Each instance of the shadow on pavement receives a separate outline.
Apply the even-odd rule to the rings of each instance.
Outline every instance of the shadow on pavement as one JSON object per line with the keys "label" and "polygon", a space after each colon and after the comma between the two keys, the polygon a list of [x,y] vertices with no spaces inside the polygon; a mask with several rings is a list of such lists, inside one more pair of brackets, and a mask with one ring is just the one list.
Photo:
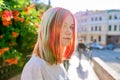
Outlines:
{"label": "shadow on pavement", "polygon": [[79,66],[77,68],[77,72],[79,77],[83,79],[82,80],[86,79],[88,76],[88,70],[84,70],[82,66],[79,64]]}

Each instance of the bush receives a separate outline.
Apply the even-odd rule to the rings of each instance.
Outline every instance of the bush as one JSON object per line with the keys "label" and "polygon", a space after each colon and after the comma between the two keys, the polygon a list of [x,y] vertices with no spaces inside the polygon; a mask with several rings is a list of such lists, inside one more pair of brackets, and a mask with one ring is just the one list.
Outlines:
{"label": "bush", "polygon": [[32,50],[35,44],[37,37],[37,31],[39,27],[40,29],[39,25],[41,18],[41,17],[44,12],[45,11],[41,9],[37,10],[36,11],[34,4],[31,3],[30,0],[26,0],[20,1],[19,2],[16,0],[0,0],[0,33],[0,66],[9,65],[18,64],[16,65],[22,66],[24,65],[27,59],[27,55],[32,53]]}

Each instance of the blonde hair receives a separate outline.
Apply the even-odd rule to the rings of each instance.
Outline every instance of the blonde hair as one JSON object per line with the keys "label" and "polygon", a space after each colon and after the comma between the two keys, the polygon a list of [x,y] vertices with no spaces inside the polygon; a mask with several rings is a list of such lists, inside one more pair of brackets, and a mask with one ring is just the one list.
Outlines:
{"label": "blonde hair", "polygon": [[75,23],[75,19],[71,12],[68,10],[62,8],[56,7],[58,8],[52,8],[46,11],[43,16],[41,21],[40,28],[38,35],[38,40],[36,45],[33,51],[33,53],[39,55],[40,57],[41,58],[48,62],[48,63],[52,64],[57,63],[61,63],[63,58],[65,59],[69,59],[71,56],[75,48],[76,35],[75,31],[76,33],[75,24],[74,26],[73,33],[73,37],[70,44],[67,46],[66,47],[65,52],[63,57],[62,54],[60,52],[60,36],[62,25],[65,19],[65,18],[68,14],[72,15],[72,16],[74,20],[74,25]]}

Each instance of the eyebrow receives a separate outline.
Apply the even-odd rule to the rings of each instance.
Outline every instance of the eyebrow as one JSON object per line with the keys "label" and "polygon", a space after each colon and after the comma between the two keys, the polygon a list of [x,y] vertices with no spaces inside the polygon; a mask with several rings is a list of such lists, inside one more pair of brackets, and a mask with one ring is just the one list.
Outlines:
{"label": "eyebrow", "polygon": [[74,26],[76,24],[70,24]]}
{"label": "eyebrow", "polygon": [[[73,26],[76,24],[71,24]],[[64,24],[67,25],[67,23]]]}

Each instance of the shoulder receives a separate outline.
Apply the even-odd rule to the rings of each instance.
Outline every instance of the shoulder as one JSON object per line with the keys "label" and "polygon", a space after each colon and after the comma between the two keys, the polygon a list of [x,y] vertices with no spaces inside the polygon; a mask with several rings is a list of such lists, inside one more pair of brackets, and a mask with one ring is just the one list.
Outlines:
{"label": "shoulder", "polygon": [[44,65],[45,61],[37,56],[33,55],[32,56],[28,62],[26,63],[25,67],[33,67],[33,66],[37,68],[37,67],[42,68],[42,65]]}
{"label": "shoulder", "polygon": [[41,73],[42,69],[43,70],[45,63],[45,61],[38,57],[34,55],[32,55],[32,57],[30,59],[25,65],[23,69],[23,73],[22,71],[23,75],[25,73],[31,74],[35,72],[40,73]]}
{"label": "shoulder", "polygon": [[[33,55],[30,59],[25,65],[22,72],[21,78],[22,80],[34,80],[32,79],[34,77],[35,80],[38,77],[42,78],[42,68],[43,68],[42,65],[43,65],[43,60],[41,59],[36,56]],[[36,77],[36,78],[35,78]]]}

